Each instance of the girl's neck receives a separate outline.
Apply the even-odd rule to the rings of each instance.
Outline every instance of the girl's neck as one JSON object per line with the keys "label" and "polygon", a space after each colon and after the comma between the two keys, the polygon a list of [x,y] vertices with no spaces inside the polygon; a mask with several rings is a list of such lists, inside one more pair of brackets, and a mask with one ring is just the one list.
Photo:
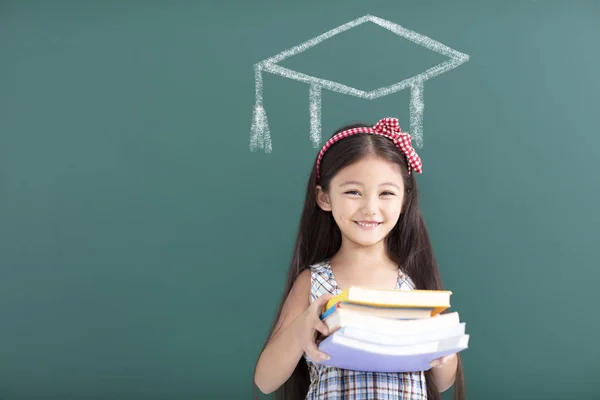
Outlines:
{"label": "girl's neck", "polygon": [[342,290],[351,286],[359,286],[375,288],[395,288],[397,284],[398,274],[398,266],[387,256],[384,243],[368,247],[358,246],[352,243],[343,242],[341,248],[330,260],[332,270],[338,287]]}
{"label": "girl's neck", "polygon": [[356,267],[364,268],[366,266],[377,266],[390,265],[392,263],[388,256],[385,248],[385,244],[383,241],[373,246],[365,247],[343,241],[339,250],[331,260],[332,264],[344,265],[344,268],[348,268],[352,269]]}

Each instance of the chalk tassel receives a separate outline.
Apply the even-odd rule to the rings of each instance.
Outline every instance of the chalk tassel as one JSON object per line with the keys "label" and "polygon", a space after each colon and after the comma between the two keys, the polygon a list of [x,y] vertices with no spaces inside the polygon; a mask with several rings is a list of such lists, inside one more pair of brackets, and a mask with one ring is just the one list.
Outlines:
{"label": "chalk tassel", "polygon": [[272,149],[271,137],[266,112],[262,104],[257,102],[254,108],[252,121],[250,143],[250,147],[251,151],[262,150],[267,153],[271,153]]}

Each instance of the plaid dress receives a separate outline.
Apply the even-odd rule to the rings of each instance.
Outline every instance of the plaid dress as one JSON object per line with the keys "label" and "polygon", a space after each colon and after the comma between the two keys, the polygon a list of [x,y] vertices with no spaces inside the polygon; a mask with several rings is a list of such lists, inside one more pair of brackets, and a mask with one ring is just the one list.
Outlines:
{"label": "plaid dress", "polygon": [[[383,373],[346,370],[313,363],[305,354],[311,381],[306,398],[308,400],[363,400],[370,399],[385,400],[390,399],[401,400],[422,400],[427,398],[427,392],[424,372],[406,373]],[[339,294],[341,291],[335,279],[329,263],[325,261],[311,267],[311,302],[325,293]],[[400,272],[396,288],[401,289],[414,290],[414,285],[408,276]]]}

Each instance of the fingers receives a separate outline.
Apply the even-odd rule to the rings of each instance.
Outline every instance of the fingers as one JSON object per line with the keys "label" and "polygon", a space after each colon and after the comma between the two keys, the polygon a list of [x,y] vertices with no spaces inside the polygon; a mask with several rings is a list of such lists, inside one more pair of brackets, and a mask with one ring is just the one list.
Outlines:
{"label": "fingers", "polygon": [[326,305],[327,302],[333,297],[335,297],[330,293],[326,293],[315,299],[316,300],[312,303],[319,309]]}
{"label": "fingers", "polygon": [[320,319],[319,315],[322,309],[329,300],[334,296],[329,293],[325,293],[315,300],[313,303],[317,311],[314,315],[314,329],[318,331],[325,336],[329,335],[329,330],[326,324]]}
{"label": "fingers", "polygon": [[321,320],[317,317],[317,321],[315,323],[315,329],[325,336],[329,335],[329,330],[326,324]]}
{"label": "fingers", "polygon": [[437,368],[441,367],[446,364],[456,356],[456,354],[455,353],[450,355],[442,357],[432,361],[429,365],[433,368]]}
{"label": "fingers", "polygon": [[[322,310],[326,304],[334,295],[330,293],[325,293],[313,301],[311,305],[311,310],[307,310],[308,314],[306,314],[308,324],[307,328],[312,328],[310,332],[314,334],[318,331],[324,336],[328,336],[330,333],[329,329],[325,323],[319,318]],[[303,347],[307,357],[315,362],[321,362],[329,359],[330,357],[325,353],[320,351],[315,341],[315,336],[309,333],[310,338],[308,341]]]}
{"label": "fingers", "polygon": [[307,347],[306,351],[306,355],[312,360],[316,362],[320,362],[328,360],[331,357],[325,353],[320,351],[316,345],[315,343],[310,343]]}
{"label": "fingers", "polygon": [[444,357],[437,359],[433,360],[430,364],[432,368],[438,368],[445,364],[446,360],[446,357]]}

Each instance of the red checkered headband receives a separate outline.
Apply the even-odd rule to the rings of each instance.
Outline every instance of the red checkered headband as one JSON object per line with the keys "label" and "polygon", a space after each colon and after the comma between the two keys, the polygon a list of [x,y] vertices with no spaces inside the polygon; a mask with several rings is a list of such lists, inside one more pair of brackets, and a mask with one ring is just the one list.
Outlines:
{"label": "red checkered headband", "polygon": [[409,173],[413,170],[418,173],[422,173],[422,163],[420,158],[412,146],[411,141],[411,137],[407,133],[401,132],[398,119],[394,118],[383,118],[374,127],[363,127],[353,128],[340,132],[329,139],[323,146],[318,155],[316,163],[316,177],[318,182],[320,178],[320,166],[322,158],[331,145],[342,139],[358,133],[369,133],[384,136],[392,140],[402,153],[406,156],[408,163]]}

